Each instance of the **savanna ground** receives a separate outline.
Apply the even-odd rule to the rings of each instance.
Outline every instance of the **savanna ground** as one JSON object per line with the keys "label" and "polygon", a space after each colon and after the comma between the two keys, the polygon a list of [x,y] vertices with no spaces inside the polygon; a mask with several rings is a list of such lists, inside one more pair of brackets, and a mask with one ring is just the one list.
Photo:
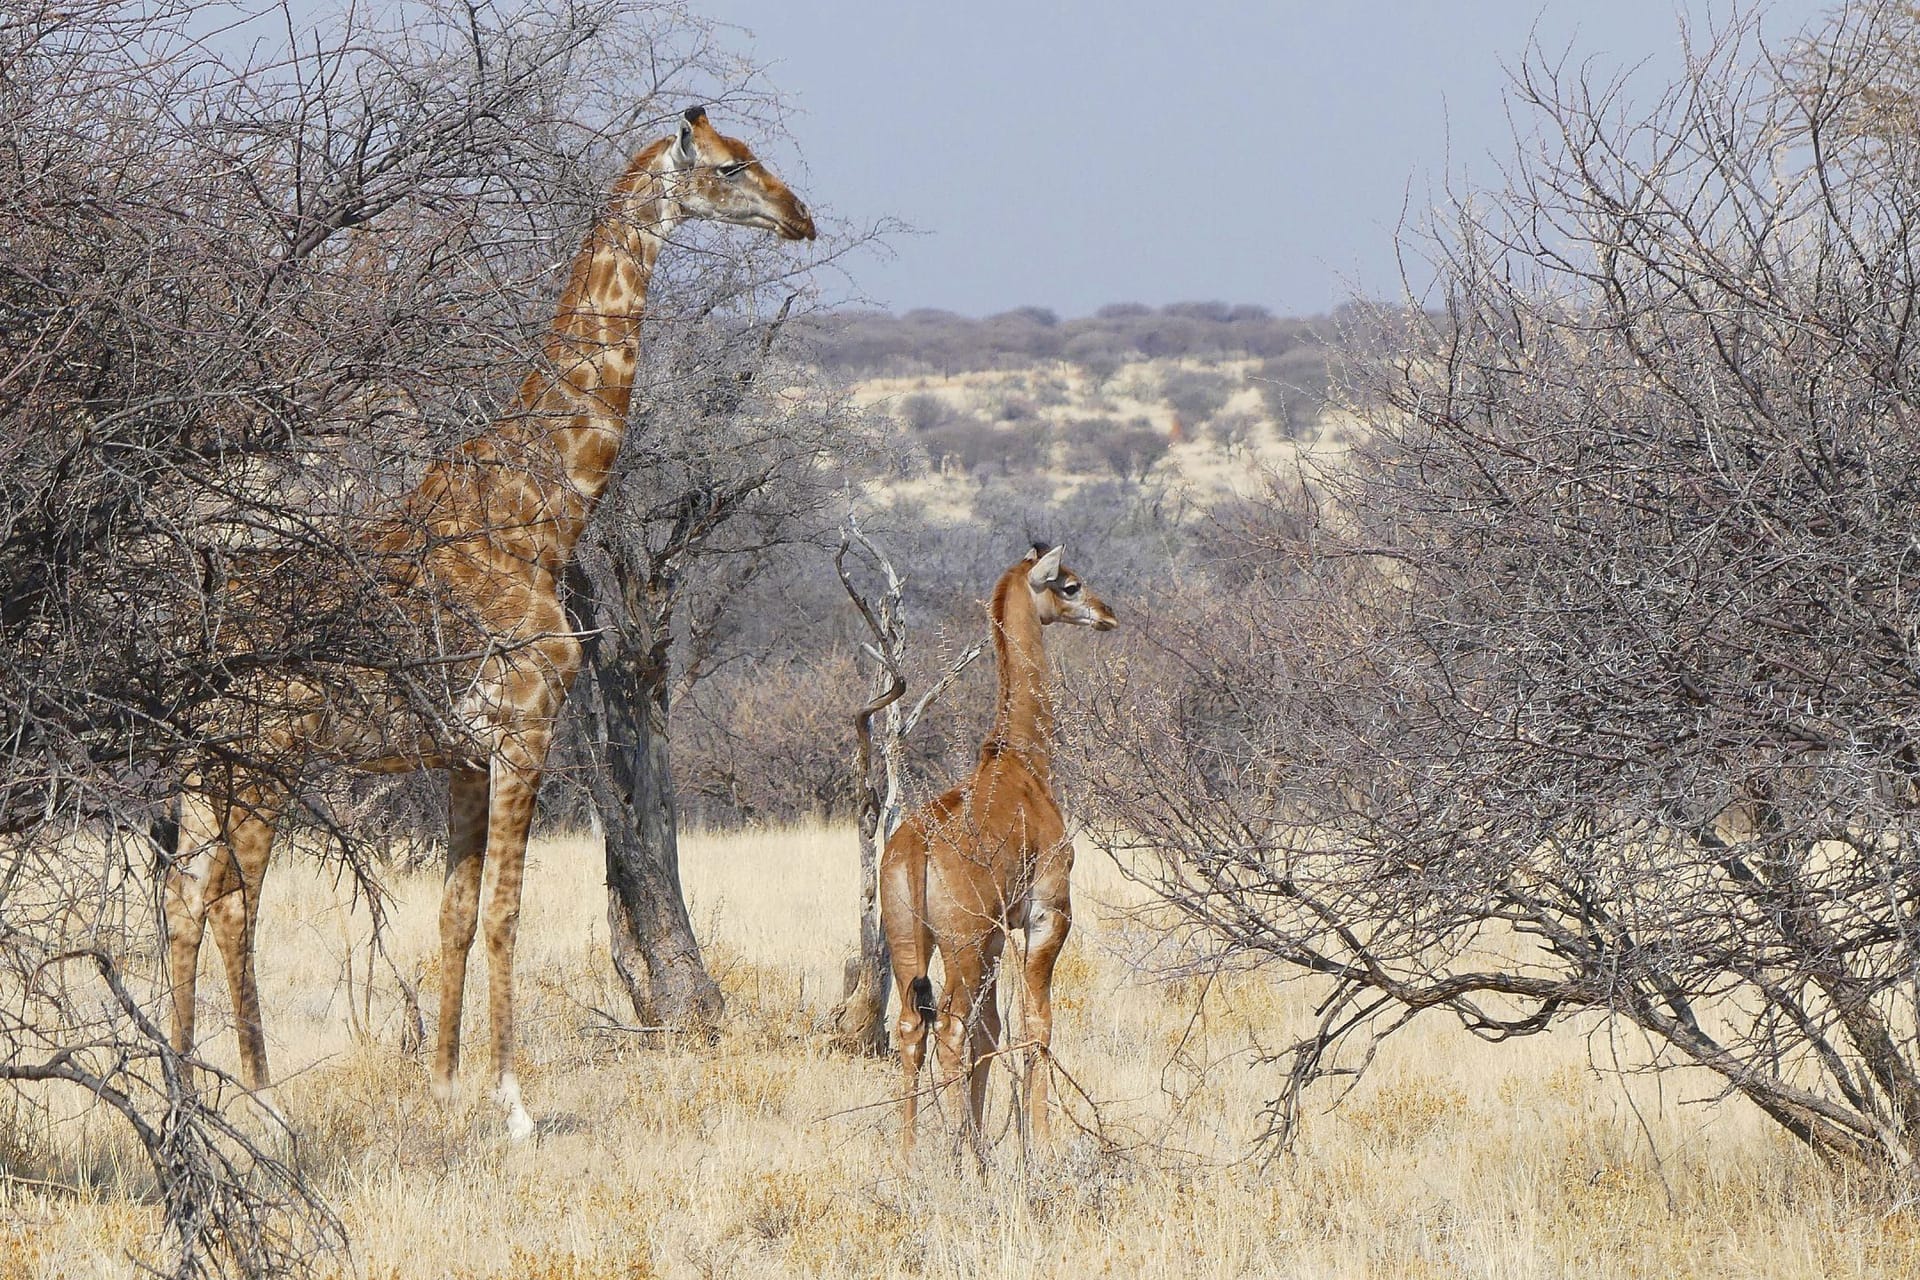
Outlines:
{"label": "savanna ground", "polygon": [[[622,1009],[607,959],[598,845],[586,839],[541,841],[533,851],[520,957],[524,1085],[541,1128],[534,1142],[512,1147],[484,1093],[484,980],[470,984],[464,1100],[447,1110],[430,1099],[422,1063],[398,1048],[400,1017],[390,978],[377,987],[369,1036],[351,1030],[347,956],[364,975],[367,920],[317,862],[284,853],[269,883],[261,951],[271,1042],[302,1165],[337,1207],[355,1243],[338,1274],[379,1278],[846,1276],[1848,1277],[1920,1273],[1920,1215],[1834,1181],[1743,1104],[1714,1101],[1704,1078],[1612,1075],[1645,1051],[1597,1027],[1500,1048],[1436,1023],[1401,1036],[1339,1110],[1311,1113],[1290,1156],[1251,1158],[1273,1079],[1249,1060],[1309,1022],[1312,986],[1245,974],[1201,985],[1149,981],[1131,963],[1156,937],[1133,891],[1099,855],[1084,854],[1076,875],[1079,915],[1057,978],[1057,1054],[1098,1110],[1073,1100],[1073,1115],[1102,1138],[1066,1126],[1054,1157],[1023,1163],[1006,1120],[1010,1085],[996,1086],[993,1166],[983,1178],[949,1157],[941,1108],[923,1116],[923,1147],[910,1173],[893,1162],[895,1065],[832,1055],[813,1024],[839,994],[841,963],[853,935],[854,842],[848,829],[806,828],[687,840],[684,868],[695,917],[729,1001],[728,1031],[714,1047],[609,1029],[599,1011]],[[42,1180],[0,1182],[0,1278],[126,1276],[155,1224],[139,1153],[81,1099],[63,1098],[55,1118],[20,1108],[0,1119],[7,1163]],[[402,972],[432,979],[437,878],[396,875],[391,950]],[[224,991],[208,946],[202,990],[214,1057],[232,1057]]]}

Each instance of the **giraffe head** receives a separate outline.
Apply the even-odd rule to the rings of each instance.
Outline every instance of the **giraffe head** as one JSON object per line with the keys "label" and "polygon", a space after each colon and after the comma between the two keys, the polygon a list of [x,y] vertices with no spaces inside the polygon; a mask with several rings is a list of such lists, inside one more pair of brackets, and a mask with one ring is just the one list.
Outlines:
{"label": "giraffe head", "polygon": [[704,107],[688,107],[680,119],[677,135],[661,149],[655,170],[682,218],[713,220],[769,230],[788,240],[815,239],[814,221],[804,203],[742,141],[720,134],[708,120]]}
{"label": "giraffe head", "polygon": [[1028,565],[1027,584],[1041,624],[1060,622],[1089,626],[1099,631],[1109,631],[1118,627],[1117,618],[1104,602],[1086,590],[1080,577],[1061,563],[1063,547],[1035,543],[1022,563]]}

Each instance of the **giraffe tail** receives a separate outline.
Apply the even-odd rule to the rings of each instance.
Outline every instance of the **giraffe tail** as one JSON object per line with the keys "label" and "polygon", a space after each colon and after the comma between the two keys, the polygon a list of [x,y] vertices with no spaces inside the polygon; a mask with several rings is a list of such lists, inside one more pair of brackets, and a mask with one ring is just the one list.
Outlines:
{"label": "giraffe tail", "polygon": [[910,986],[910,995],[914,1009],[923,1021],[929,1023],[933,1022],[936,1016],[933,986],[928,976],[923,974],[912,979]]}
{"label": "giraffe tail", "polygon": [[927,924],[926,893],[927,859],[926,841],[916,819],[911,819],[894,832],[883,852],[880,871],[881,913],[896,979],[903,987],[907,1002],[923,1022],[931,1026],[935,1016],[934,992],[928,973],[933,939]]}
{"label": "giraffe tail", "polygon": [[171,805],[166,813],[153,819],[149,825],[149,836],[155,848],[157,866],[162,870],[172,866],[178,853],[182,810],[182,799],[177,793]]}

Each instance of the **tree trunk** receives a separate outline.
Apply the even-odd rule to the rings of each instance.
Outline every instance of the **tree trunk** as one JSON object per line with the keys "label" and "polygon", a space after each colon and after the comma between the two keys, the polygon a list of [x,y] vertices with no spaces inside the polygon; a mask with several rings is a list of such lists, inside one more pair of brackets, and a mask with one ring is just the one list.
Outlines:
{"label": "tree trunk", "polygon": [[864,735],[871,708],[863,712],[858,823],[861,885],[859,954],[846,960],[844,1000],[833,1010],[834,1041],[846,1051],[876,1056],[886,1055],[889,1045],[887,1018],[891,978],[891,959],[880,916],[878,893],[878,859],[881,848],[898,820],[888,823],[874,780],[870,757]]}
{"label": "tree trunk", "polygon": [[606,607],[587,595],[578,606],[599,636],[587,646],[593,685],[590,698],[582,700],[590,719],[588,736],[600,767],[591,771],[588,788],[604,834],[611,955],[640,1023],[706,1031],[717,1025],[724,1009],[724,996],[705,968],[685,904],[678,868],[676,808],[670,768],[667,672],[663,662],[653,662],[647,615],[638,610],[611,626]]}

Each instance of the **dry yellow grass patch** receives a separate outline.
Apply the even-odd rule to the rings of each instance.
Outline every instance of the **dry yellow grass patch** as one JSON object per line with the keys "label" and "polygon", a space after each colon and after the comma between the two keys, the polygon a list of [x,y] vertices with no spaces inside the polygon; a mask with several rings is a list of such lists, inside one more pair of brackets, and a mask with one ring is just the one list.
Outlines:
{"label": "dry yellow grass patch", "polygon": [[[338,1207],[356,1244],[338,1274],[376,1279],[780,1276],[1780,1277],[1906,1276],[1920,1272],[1920,1220],[1837,1186],[1744,1106],[1688,1102],[1708,1091],[1700,1079],[1620,1080],[1591,1068],[1644,1052],[1599,1028],[1499,1049],[1435,1025],[1407,1032],[1338,1112],[1310,1116],[1295,1153],[1264,1164],[1247,1158],[1272,1081],[1248,1060],[1304,1024],[1312,991],[1252,975],[1169,988],[1137,979],[1118,958],[1138,941],[1120,921],[1128,890],[1093,856],[1081,861],[1078,927],[1059,970],[1058,1054],[1099,1108],[1073,1103],[1074,1119],[1105,1134],[1067,1138],[1054,1158],[1023,1167],[1008,1136],[984,1179],[948,1160],[936,1107],[913,1170],[892,1165],[894,1065],[828,1056],[811,1024],[839,995],[840,963],[853,935],[853,841],[849,830],[812,828],[688,840],[684,866],[695,918],[731,1007],[721,1044],[662,1043],[595,1025],[621,1008],[607,961],[598,850],[580,839],[537,844],[521,935],[524,1085],[541,1129],[534,1143],[510,1147],[482,1087],[485,1052],[469,1052],[468,1099],[446,1110],[429,1099],[423,1064],[397,1052],[398,1010],[387,980],[377,988],[368,1040],[349,1031],[348,955],[363,974],[366,922],[312,863],[286,856],[269,881],[262,955],[271,1041],[304,1165]],[[154,1229],[137,1162],[114,1131],[74,1103],[64,1124],[0,1115],[0,1151],[9,1162],[85,1188],[79,1194],[15,1183],[0,1191],[0,1278],[124,1276]],[[431,972],[438,884],[418,875],[396,879],[392,950],[404,973]],[[220,981],[211,969],[203,989],[216,1057],[232,1053]],[[484,1044],[483,991],[468,1008],[468,1045]],[[992,1117],[1005,1125],[1004,1087]]]}

